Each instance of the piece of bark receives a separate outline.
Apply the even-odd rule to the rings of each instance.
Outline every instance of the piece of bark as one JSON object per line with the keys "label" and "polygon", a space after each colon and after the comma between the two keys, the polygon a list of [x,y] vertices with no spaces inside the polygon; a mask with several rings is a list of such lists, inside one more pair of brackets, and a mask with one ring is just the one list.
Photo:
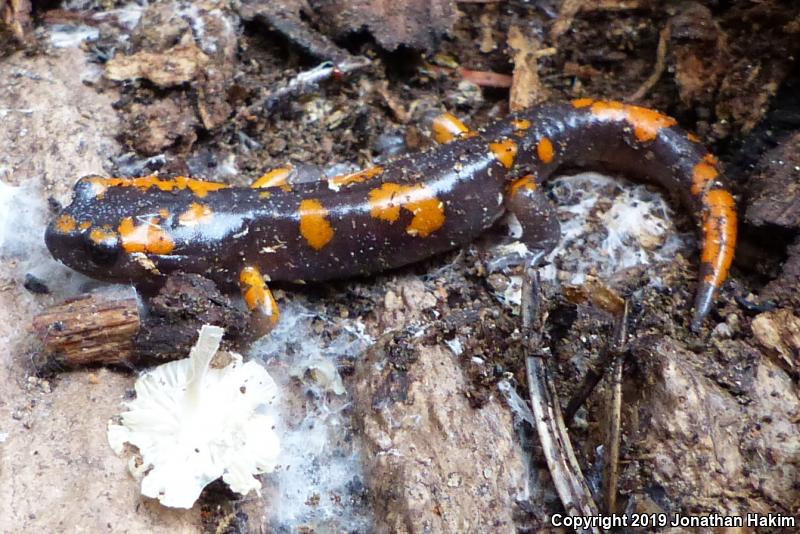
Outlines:
{"label": "piece of bark", "polygon": [[140,327],[140,315],[137,299],[133,293],[121,294],[96,293],[83,295],[50,308],[32,319],[34,329],[43,342],[46,352],[50,354],[51,362],[68,367],[73,367],[91,364],[115,365],[128,363],[135,359],[133,339]]}
{"label": "piece of bark", "polygon": [[205,66],[209,63],[210,59],[195,43],[191,35],[187,33],[181,43],[160,53],[147,51],[142,51],[129,55],[119,55],[110,60],[106,65],[105,77],[114,81],[123,81],[143,78],[147,79],[160,88],[168,88],[178,86],[194,80]]}
{"label": "piece of bark", "polygon": [[200,126],[191,97],[183,92],[175,92],[150,103],[133,102],[126,110],[126,120],[129,126],[120,133],[119,138],[124,144],[142,155],[155,156],[169,149],[177,155],[189,153],[197,138],[197,132]]}

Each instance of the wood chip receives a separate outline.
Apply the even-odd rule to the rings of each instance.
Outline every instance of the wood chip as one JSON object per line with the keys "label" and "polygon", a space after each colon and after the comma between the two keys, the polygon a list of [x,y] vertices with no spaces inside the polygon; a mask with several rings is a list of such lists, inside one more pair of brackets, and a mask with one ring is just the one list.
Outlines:
{"label": "wood chip", "polygon": [[42,340],[46,351],[60,364],[67,367],[75,367],[90,364],[128,364],[133,360],[134,348],[133,339],[140,327],[138,303],[136,297],[104,294],[89,294],[50,308],[33,318],[33,328]]}
{"label": "wood chip", "polygon": [[524,35],[518,26],[510,26],[508,34],[508,45],[513,50],[512,59],[514,66],[510,96],[510,109],[514,111],[524,109],[546,100],[547,92],[540,82],[538,70],[537,54],[540,50],[540,42],[534,38]]}
{"label": "wood chip", "polygon": [[161,53],[144,51],[129,55],[119,55],[110,60],[106,65],[105,75],[109,80],[120,81],[142,78],[148,79],[157,86],[164,88],[177,86],[194,80],[201,68],[209,63],[210,58],[200,50],[191,38],[188,33],[188,37],[182,43]]}
{"label": "wood chip", "polygon": [[13,40],[23,45],[32,43],[33,37],[33,27],[31,15],[32,8],[30,0],[0,0],[0,45],[3,41],[3,34],[8,32]]}

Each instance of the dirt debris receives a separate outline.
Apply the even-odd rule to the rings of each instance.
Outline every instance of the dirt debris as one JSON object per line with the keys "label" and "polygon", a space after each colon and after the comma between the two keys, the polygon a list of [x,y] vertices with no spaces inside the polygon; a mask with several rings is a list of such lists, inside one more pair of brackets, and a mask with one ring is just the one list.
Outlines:
{"label": "dirt debris", "polygon": [[674,59],[675,79],[682,102],[686,105],[711,105],[721,78],[725,74],[731,59],[725,35],[707,7],[695,2],[684,5],[679,12],[671,17],[667,23],[668,36],[667,45]]}
{"label": "dirt debris", "polygon": [[130,53],[118,54],[105,64],[105,76],[115,82],[145,80],[158,89],[170,89],[165,99],[147,86],[137,93],[135,84],[118,104],[133,127],[125,132],[122,142],[142,154],[151,156],[162,153],[168,148],[184,154],[191,149],[200,131],[212,131],[224,124],[232,112],[228,94],[234,87],[233,77],[237,61],[239,25],[238,18],[226,3],[209,2],[153,4],[147,7],[132,35]]}

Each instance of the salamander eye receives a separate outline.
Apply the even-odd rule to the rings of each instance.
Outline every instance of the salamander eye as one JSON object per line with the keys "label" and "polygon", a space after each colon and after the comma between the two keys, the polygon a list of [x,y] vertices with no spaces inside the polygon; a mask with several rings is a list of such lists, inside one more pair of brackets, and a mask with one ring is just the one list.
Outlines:
{"label": "salamander eye", "polygon": [[96,265],[101,266],[109,266],[114,264],[119,254],[119,248],[116,239],[94,239],[90,237],[84,241],[89,260]]}

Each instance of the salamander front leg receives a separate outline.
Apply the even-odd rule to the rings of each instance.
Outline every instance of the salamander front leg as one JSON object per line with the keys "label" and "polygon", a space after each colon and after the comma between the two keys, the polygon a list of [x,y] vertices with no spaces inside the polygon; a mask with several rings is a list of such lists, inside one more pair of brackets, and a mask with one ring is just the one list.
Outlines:
{"label": "salamander front leg", "polygon": [[434,139],[438,144],[446,144],[456,140],[476,136],[477,132],[473,131],[454,115],[450,113],[443,113],[435,118],[431,126]]}
{"label": "salamander front leg", "polygon": [[262,275],[256,267],[248,266],[242,269],[239,279],[243,298],[251,314],[251,325],[255,336],[260,337],[270,332],[277,323],[280,314],[277,304]]}
{"label": "salamander front leg", "polygon": [[556,247],[561,238],[561,230],[555,209],[542,192],[540,191],[533,175],[527,175],[512,182],[508,189],[505,201],[506,209],[516,217],[522,229],[522,235],[520,239],[536,258],[535,264],[539,262]]}

